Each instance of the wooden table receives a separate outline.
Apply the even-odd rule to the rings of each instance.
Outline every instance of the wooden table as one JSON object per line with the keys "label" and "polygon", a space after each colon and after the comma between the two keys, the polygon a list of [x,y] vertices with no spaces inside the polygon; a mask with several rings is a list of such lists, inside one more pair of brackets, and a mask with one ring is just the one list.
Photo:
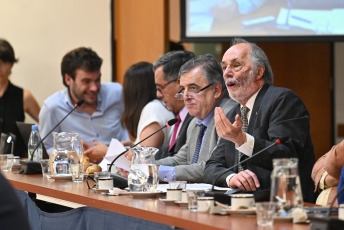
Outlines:
{"label": "wooden table", "polygon": [[[70,181],[56,181],[42,177],[42,175],[20,175],[13,172],[2,172],[5,176],[16,189],[52,197],[81,204],[100,209],[111,211],[130,216],[186,229],[238,229],[242,230],[249,229],[258,229],[256,222],[256,217],[252,216],[223,216],[204,213],[200,213],[190,212],[187,208],[174,205],[167,205],[157,198],[146,198],[142,199],[134,198],[130,195],[110,196],[106,196],[96,191],[88,189],[86,183],[74,183]],[[279,223],[274,223],[274,230],[282,229],[285,230],[306,230],[310,229],[310,224]]]}

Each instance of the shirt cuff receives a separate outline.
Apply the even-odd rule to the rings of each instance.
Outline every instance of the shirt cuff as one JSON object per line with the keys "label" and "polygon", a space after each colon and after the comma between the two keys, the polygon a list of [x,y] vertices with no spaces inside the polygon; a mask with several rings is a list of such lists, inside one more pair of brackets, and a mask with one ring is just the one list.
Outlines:
{"label": "shirt cuff", "polygon": [[322,175],[320,180],[319,183],[319,188],[322,190],[324,190],[328,188],[328,186],[326,186],[325,181],[326,176],[328,175],[327,171],[325,171]]}
{"label": "shirt cuff", "polygon": [[245,133],[246,135],[246,142],[240,146],[238,147],[237,145],[236,148],[237,150],[242,153],[249,157],[252,156],[255,140],[254,137],[249,134]]}
{"label": "shirt cuff", "polygon": [[232,188],[233,187],[229,186],[229,183],[230,179],[234,176],[238,174],[235,173],[233,173],[229,175],[226,177],[226,182],[228,187]]}
{"label": "shirt cuff", "polygon": [[160,165],[159,167],[159,171],[158,173],[160,181],[168,182],[169,181],[174,181],[176,180],[175,171],[175,167]]}

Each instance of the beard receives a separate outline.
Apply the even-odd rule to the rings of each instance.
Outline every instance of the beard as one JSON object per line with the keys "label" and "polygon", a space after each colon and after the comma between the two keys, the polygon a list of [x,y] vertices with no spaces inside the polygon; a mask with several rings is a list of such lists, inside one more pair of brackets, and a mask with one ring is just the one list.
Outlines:
{"label": "beard", "polygon": [[251,92],[252,83],[255,81],[254,70],[253,72],[252,70],[247,73],[243,73],[238,79],[239,80],[232,78],[227,79],[226,84],[234,84],[238,86],[234,89],[229,89],[227,86],[227,90],[231,98],[240,103],[239,101],[243,101],[247,99],[252,95]]}

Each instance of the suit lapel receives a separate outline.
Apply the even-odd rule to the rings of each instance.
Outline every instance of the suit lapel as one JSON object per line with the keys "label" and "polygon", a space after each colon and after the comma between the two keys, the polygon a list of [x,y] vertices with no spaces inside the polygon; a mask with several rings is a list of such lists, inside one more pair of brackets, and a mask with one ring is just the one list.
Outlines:
{"label": "suit lapel", "polygon": [[265,84],[260,91],[257,96],[255,100],[253,108],[251,114],[247,131],[248,134],[252,134],[255,126],[256,121],[259,111],[260,106],[267,91],[270,86],[266,84]]}

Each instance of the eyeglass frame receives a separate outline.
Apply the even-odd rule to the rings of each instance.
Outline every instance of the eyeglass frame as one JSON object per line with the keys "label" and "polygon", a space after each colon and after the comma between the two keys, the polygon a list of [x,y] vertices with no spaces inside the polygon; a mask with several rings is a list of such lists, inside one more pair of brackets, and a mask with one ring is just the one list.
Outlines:
{"label": "eyeglass frame", "polygon": [[186,96],[189,98],[187,99],[192,99],[196,97],[198,93],[199,93],[212,86],[216,84],[217,83],[211,83],[206,86],[195,92],[189,92],[185,95],[183,94],[185,93],[180,93],[185,89],[181,89],[175,96],[178,100],[184,100],[184,97]]}
{"label": "eyeglass frame", "polygon": [[173,79],[175,80],[172,80],[163,85],[160,86],[156,85],[156,91],[159,91],[161,94],[162,92],[165,88],[166,86],[174,82],[177,82],[178,79]]}

